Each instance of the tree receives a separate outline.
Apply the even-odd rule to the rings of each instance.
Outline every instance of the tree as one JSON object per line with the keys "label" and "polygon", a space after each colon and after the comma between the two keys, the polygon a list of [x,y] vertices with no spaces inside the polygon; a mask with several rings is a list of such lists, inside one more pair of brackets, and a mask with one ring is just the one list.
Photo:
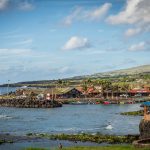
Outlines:
{"label": "tree", "polygon": [[103,97],[105,92],[107,93],[107,98],[108,96],[108,89],[109,91],[112,83],[111,84],[110,80],[102,79],[99,79],[95,80],[95,85],[100,86],[101,86],[101,93]]}

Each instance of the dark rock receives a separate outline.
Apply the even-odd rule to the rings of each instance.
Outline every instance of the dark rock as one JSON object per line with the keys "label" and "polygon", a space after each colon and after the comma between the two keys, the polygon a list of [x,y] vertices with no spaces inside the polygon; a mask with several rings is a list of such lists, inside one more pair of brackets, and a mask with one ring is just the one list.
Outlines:
{"label": "dark rock", "polygon": [[42,100],[36,100],[20,99],[1,99],[0,102],[0,106],[8,107],[12,107],[27,108],[46,108],[61,107],[62,105],[62,104],[56,101],[51,102],[53,101],[44,100],[40,101]]}
{"label": "dark rock", "polygon": [[141,139],[150,138],[150,121],[145,120],[141,120],[140,124],[139,124],[140,138]]}

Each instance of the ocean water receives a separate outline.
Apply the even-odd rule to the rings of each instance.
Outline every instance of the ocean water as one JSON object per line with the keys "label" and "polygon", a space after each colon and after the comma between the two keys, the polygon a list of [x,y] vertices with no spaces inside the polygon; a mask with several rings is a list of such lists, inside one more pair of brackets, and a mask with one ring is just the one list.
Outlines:
{"label": "ocean water", "polygon": [[[37,108],[16,108],[0,107],[0,133],[7,133],[19,135],[24,135],[30,132],[35,133],[49,133],[53,134],[62,133],[69,133],[67,134],[76,133],[93,133],[99,132],[105,134],[114,134],[118,135],[135,134],[139,134],[139,123],[142,117],[138,116],[124,116],[120,115],[121,112],[132,111],[140,109],[140,104],[127,104],[123,105],[64,105],[60,108],[47,108],[45,109],[41,108],[35,109]],[[110,124],[112,128],[107,128],[108,124]]]}
{"label": "ocean water", "polygon": [[0,95],[3,94],[7,94],[5,93],[9,92],[7,93],[12,92],[16,91],[17,87],[0,87]]}

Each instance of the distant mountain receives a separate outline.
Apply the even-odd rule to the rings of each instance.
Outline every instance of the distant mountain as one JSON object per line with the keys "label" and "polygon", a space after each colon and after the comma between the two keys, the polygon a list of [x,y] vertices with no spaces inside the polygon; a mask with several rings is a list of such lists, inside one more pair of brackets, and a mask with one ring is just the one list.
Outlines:
{"label": "distant mountain", "polygon": [[[144,65],[142,66],[141,66],[125,69],[118,70],[114,71],[106,72],[98,73],[90,75],[76,76],[75,77],[62,79],[63,80],[79,80],[87,78],[100,78],[115,77],[125,76],[132,75],[148,74],[150,74],[150,65]],[[30,81],[15,83],[11,85],[10,83],[10,86],[20,86],[29,84],[33,86],[40,84],[43,84],[42,87],[47,87],[49,86],[45,84],[50,84],[54,82],[56,82],[56,80],[41,80],[39,81]],[[9,85],[5,84],[2,84],[4,85],[0,85],[0,87],[3,86],[5,87]],[[53,86],[52,84],[51,86]]]}
{"label": "distant mountain", "polygon": [[150,73],[150,65],[142,65],[144,66],[139,66],[126,69],[124,69],[113,71],[101,73],[92,74],[92,75],[79,76],[73,77],[73,79],[77,79],[90,78],[106,77],[110,77],[121,76],[130,75],[134,75],[144,73]]}

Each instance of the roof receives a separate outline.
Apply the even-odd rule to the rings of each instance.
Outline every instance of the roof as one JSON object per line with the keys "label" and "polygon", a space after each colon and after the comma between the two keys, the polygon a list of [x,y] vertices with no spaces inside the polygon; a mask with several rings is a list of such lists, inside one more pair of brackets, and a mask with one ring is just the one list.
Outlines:
{"label": "roof", "polygon": [[[90,94],[91,93],[99,93],[100,92],[100,88],[98,87],[94,88],[96,87],[88,87],[86,91],[86,93]],[[85,90],[84,92],[83,87],[76,87],[76,89],[83,93],[85,93]]]}
{"label": "roof", "polygon": [[144,102],[143,105],[144,106],[146,106],[150,107],[150,101],[146,101],[148,102]]}
{"label": "roof", "polygon": [[138,89],[134,89],[129,91],[131,93],[150,93],[150,90],[145,89],[141,89],[137,90]]}
{"label": "roof", "polygon": [[31,88],[28,88],[24,89],[17,89],[16,92],[23,91],[25,95],[26,93],[27,95],[31,93],[32,92],[36,93],[34,94],[39,94],[43,93],[44,89]]}
{"label": "roof", "polygon": [[76,88],[69,87],[65,88],[53,88],[45,90],[44,93],[48,93],[53,94],[51,93],[56,94],[63,94],[67,93],[72,90],[74,89],[79,90]]}

